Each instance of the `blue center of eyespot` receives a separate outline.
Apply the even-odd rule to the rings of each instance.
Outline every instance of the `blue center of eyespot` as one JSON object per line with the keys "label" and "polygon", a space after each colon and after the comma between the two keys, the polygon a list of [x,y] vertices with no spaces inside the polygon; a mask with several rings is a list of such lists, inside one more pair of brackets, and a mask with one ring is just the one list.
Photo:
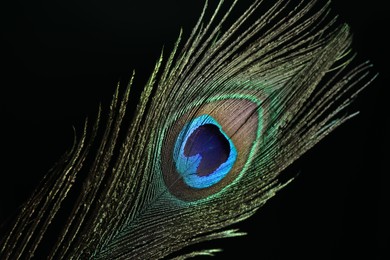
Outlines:
{"label": "blue center of eyespot", "polygon": [[226,134],[219,123],[212,117],[208,115],[202,115],[192,120],[183,127],[175,143],[173,157],[177,171],[181,176],[186,184],[191,187],[200,189],[209,187],[217,183],[225,177],[232,168],[237,158],[237,151],[231,139]]}

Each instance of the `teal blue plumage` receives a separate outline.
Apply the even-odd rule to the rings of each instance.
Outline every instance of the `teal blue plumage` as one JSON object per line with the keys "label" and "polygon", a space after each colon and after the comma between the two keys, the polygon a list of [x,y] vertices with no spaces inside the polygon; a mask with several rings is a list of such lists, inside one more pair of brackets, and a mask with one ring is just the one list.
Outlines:
{"label": "teal blue plumage", "polygon": [[[270,8],[255,0],[243,14],[233,18],[233,10],[238,1],[219,1],[214,11],[209,9],[207,1],[198,21],[187,40],[180,34],[172,52],[162,54],[144,88],[134,114],[126,113],[127,104],[132,94],[133,76],[127,88],[115,92],[106,121],[102,124],[103,112],[99,112],[96,122],[86,124],[83,134],[73,148],[47,177],[22,210],[9,234],[1,242],[2,255],[5,259],[30,257],[41,245],[53,220],[57,217],[63,204],[76,180],[82,182],[81,191],[55,243],[47,256],[54,259],[156,259],[165,257],[187,246],[208,240],[244,235],[239,231],[227,227],[249,217],[286,184],[278,181],[279,174],[309,149],[353,115],[346,114],[345,109],[370,80],[368,74],[369,62],[351,69],[351,36],[347,25],[337,23],[328,13],[328,7],[309,0],[296,4],[278,0]],[[205,250],[185,255],[214,254],[216,250]],[[125,120],[131,123],[127,130],[124,126]],[[86,177],[78,178],[81,171]]]}

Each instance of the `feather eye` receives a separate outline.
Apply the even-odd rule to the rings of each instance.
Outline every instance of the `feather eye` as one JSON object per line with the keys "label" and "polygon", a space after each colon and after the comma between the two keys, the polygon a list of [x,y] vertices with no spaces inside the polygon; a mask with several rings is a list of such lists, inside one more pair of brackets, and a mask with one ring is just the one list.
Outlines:
{"label": "feather eye", "polygon": [[192,201],[207,198],[223,189],[239,177],[246,165],[250,164],[250,158],[259,141],[264,122],[262,106],[242,97],[234,99],[229,98],[212,101],[196,109],[194,113],[187,112],[174,122],[165,138],[162,148],[162,171],[165,183],[172,194],[183,200]]}
{"label": "feather eye", "polygon": [[[240,236],[244,233],[226,227],[249,217],[289,182],[281,183],[278,178],[282,171],[332,131],[355,114],[349,115],[343,112],[360,91],[370,83],[369,62],[351,68],[351,36],[348,25],[338,23],[329,16],[328,5],[323,6],[314,1],[276,1],[268,7],[262,0],[253,1],[241,15],[232,19],[233,11],[239,0],[235,0],[229,4],[219,1],[211,12],[207,1],[198,21],[186,41],[182,40],[182,31],[169,57],[165,59],[161,56],[144,88],[134,113],[126,113],[134,75],[122,96],[116,90],[103,130],[99,122],[101,112],[89,135],[87,123],[79,142],[52,171],[22,209],[8,235],[2,240],[0,256],[6,259],[29,258],[50,239],[50,224],[59,217],[61,205],[69,201],[68,192],[78,186],[80,191],[69,214],[63,222],[61,231],[46,257],[50,259],[160,259],[193,244],[214,239]],[[216,250],[204,250],[182,256],[211,255]],[[129,122],[129,129],[124,129],[124,120]]]}

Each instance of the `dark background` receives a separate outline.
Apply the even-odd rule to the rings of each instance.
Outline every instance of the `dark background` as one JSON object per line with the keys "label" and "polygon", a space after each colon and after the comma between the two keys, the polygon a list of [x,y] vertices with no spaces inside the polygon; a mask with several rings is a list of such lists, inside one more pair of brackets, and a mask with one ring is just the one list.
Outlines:
{"label": "dark background", "polygon": [[[127,83],[132,70],[136,70],[135,88],[140,89],[147,79],[163,46],[169,51],[178,35],[180,26],[188,33],[196,21],[202,7],[202,1],[133,1],[29,1],[25,0],[3,5],[0,9],[0,65],[1,166],[0,181],[0,222],[12,215],[17,207],[27,198],[41,178],[66,149],[73,143],[73,125],[80,134],[85,117],[94,118],[100,101],[106,109],[118,82]],[[384,160],[388,158],[389,133],[388,98],[385,94],[389,79],[385,63],[389,57],[388,22],[389,9],[385,1],[353,1],[333,0],[332,9],[340,15],[340,20],[350,24],[354,35],[354,47],[360,61],[371,60],[380,76],[356,101],[349,111],[361,111],[360,115],[342,126],[299,160],[289,171],[301,172],[295,181],[279,193],[253,217],[235,226],[250,233],[247,237],[209,242],[203,246],[209,248],[221,247],[226,250],[214,259],[223,259],[237,254],[246,259],[353,259],[359,257],[367,259],[385,259],[383,253],[389,250],[388,200],[388,168]]]}

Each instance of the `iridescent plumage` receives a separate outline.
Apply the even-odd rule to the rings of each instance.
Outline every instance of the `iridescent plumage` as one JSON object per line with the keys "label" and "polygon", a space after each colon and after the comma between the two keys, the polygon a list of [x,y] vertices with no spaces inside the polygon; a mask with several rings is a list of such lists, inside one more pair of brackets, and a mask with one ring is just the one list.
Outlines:
{"label": "iridescent plumage", "polygon": [[[225,228],[249,217],[287,183],[278,182],[278,176],[283,170],[337,127],[354,115],[347,115],[344,110],[371,79],[368,75],[369,62],[349,69],[351,36],[347,25],[337,23],[328,13],[328,5],[320,6],[314,1],[304,1],[295,5],[287,1],[276,1],[269,9],[260,1],[254,1],[243,14],[232,20],[231,16],[237,1],[227,4],[220,0],[213,13],[205,7],[188,40],[182,40],[182,33],[167,59],[162,55],[142,93],[135,112],[131,117],[125,113],[133,79],[122,95],[118,89],[115,93],[102,136],[97,138],[101,113],[90,131],[86,125],[82,138],[47,177],[22,210],[9,234],[1,243],[4,259],[30,257],[41,244],[52,221],[56,218],[76,179],[83,182],[81,191],[56,242],[50,250],[49,259],[147,259],[162,258],[192,244],[214,239],[244,235],[238,231]],[[216,250],[204,250],[186,255],[211,254]],[[124,119],[131,121],[129,129],[122,129]],[[87,174],[80,180],[76,178],[80,172]],[[90,149],[98,143],[96,150]]]}

